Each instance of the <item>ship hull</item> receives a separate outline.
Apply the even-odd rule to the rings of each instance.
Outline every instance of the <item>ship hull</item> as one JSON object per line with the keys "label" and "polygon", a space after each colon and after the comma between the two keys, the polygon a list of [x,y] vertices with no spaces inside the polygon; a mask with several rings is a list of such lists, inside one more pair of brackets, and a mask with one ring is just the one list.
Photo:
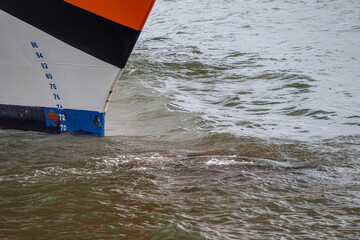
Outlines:
{"label": "ship hull", "polygon": [[[60,133],[71,132],[93,133],[100,135],[105,135],[105,113],[112,93],[140,33],[142,25],[135,29],[118,23],[82,8],[63,1],[53,0],[34,0],[30,1],[10,0],[3,0],[0,4],[0,126],[21,129]],[[29,6],[19,7],[21,3]]]}

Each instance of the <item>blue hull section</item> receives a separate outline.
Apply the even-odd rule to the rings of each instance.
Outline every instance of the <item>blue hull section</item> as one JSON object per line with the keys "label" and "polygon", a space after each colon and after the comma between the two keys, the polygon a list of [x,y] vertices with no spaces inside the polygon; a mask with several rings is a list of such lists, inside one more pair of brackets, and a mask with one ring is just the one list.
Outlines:
{"label": "blue hull section", "polygon": [[38,131],[58,133],[82,133],[95,134],[103,136],[104,134],[105,122],[104,118],[105,114],[100,112],[83,110],[65,109],[41,107],[33,107],[10,105],[0,105],[0,126],[7,128],[13,128],[18,129]]}
{"label": "blue hull section", "polygon": [[56,108],[43,108],[44,113],[46,122],[46,128],[51,132],[54,128],[58,131],[62,133],[70,132],[71,133],[88,133],[97,134],[103,136],[104,132],[105,121],[104,120],[105,114],[93,111],[66,109],[61,110]]}

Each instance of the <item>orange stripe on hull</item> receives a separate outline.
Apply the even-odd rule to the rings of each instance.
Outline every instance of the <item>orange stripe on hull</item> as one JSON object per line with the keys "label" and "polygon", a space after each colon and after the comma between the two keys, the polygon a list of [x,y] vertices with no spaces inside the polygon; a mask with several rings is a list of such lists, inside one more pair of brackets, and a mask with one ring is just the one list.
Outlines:
{"label": "orange stripe on hull", "polygon": [[145,24],[147,18],[154,4],[155,0],[63,0],[76,6],[96,14],[113,21],[125,26],[141,31]]}

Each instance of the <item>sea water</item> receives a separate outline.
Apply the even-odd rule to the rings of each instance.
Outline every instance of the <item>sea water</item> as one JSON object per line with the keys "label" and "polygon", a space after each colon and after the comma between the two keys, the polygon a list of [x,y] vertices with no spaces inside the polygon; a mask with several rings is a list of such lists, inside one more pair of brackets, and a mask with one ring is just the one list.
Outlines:
{"label": "sea water", "polygon": [[62,135],[54,135],[13,130],[0,130],[0,239],[247,239],[360,239],[360,2],[356,0],[308,0],[304,1],[282,0],[158,0],[131,56],[112,98],[106,118],[106,137]]}

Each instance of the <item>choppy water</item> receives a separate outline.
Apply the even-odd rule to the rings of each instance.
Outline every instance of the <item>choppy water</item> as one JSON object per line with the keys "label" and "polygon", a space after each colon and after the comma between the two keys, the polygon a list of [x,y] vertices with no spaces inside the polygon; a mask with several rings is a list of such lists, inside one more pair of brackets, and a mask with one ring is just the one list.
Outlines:
{"label": "choppy water", "polygon": [[107,137],[56,135],[0,129],[0,239],[360,239],[360,2],[356,0],[308,1],[274,0],[224,0],[220,1],[158,0],[115,92],[107,116]]}

